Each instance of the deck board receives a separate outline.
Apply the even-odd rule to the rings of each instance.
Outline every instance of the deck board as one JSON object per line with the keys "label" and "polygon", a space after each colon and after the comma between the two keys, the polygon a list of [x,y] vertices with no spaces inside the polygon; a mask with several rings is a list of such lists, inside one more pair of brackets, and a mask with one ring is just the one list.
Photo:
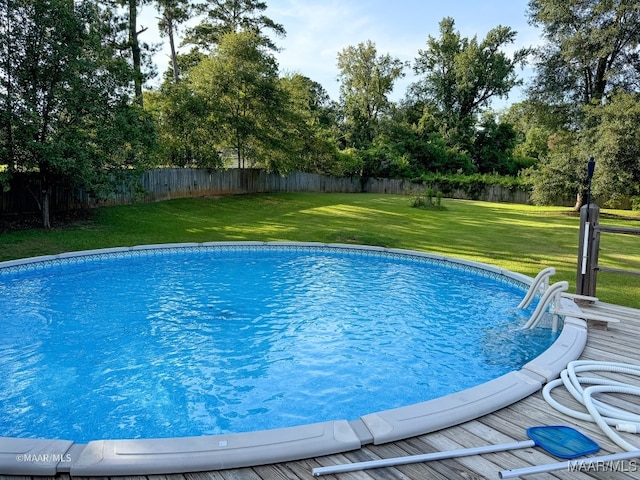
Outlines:
{"label": "deck board", "polygon": [[[369,445],[355,451],[298,461],[247,468],[185,474],[120,477],[124,480],[289,480],[323,478],[329,480],[420,480],[427,478],[439,480],[460,479],[499,479],[499,471],[555,462],[559,461],[539,448],[530,448],[431,462],[313,477],[311,471],[316,467],[394,457],[527,440],[526,427],[537,425],[566,425],[575,427],[599,443],[602,449],[599,454],[617,453],[622,451],[593,423],[574,419],[552,409],[539,392],[525,399],[491,414],[437,432],[383,445]],[[640,364],[640,311],[598,302],[592,305],[580,306],[586,311],[617,318],[621,323],[610,324],[607,329],[590,328],[586,347],[581,359]],[[577,480],[599,479],[628,480],[640,477],[640,457],[636,463],[638,471],[586,471],[578,472],[560,471],[527,477],[536,480],[558,479]],[[618,396],[612,401],[640,414],[640,402],[637,397]],[[555,389],[553,395],[565,405],[577,407],[578,403],[563,389]],[[51,480],[47,477],[0,476],[0,480]],[[55,480],[70,480],[69,474],[59,474]],[[632,462],[619,466],[630,470],[635,467]],[[628,440],[640,446],[640,437]],[[73,480],[90,480],[86,477],[73,477]]]}

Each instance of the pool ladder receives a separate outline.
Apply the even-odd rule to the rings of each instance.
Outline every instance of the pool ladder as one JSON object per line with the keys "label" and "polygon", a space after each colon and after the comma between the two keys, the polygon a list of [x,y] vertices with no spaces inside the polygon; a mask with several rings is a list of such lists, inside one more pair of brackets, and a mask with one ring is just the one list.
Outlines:
{"label": "pool ladder", "polygon": [[[548,307],[555,305],[559,305],[562,293],[568,291],[569,285],[567,281],[562,281],[549,285],[549,277],[555,274],[555,268],[550,267],[544,269],[536,276],[524,298],[517,307],[519,309],[524,309],[528,307],[537,293],[542,291],[542,295],[536,308],[529,319],[525,324],[523,328],[531,329],[536,327],[544,317]],[[556,332],[558,328],[558,314],[553,314],[552,332]]]}
{"label": "pool ladder", "polygon": [[524,298],[516,308],[523,309],[528,307],[537,293],[543,294],[535,310],[523,328],[535,328],[543,318],[548,308],[548,313],[553,316],[552,323],[552,329],[555,333],[558,328],[558,320],[560,316],[570,316],[580,318],[586,321],[592,321],[607,325],[611,323],[619,323],[618,319],[594,313],[573,310],[569,311],[563,309],[560,300],[562,296],[577,301],[592,303],[597,302],[598,298],[584,295],[567,293],[568,287],[568,282],[564,281],[558,282],[549,286],[549,277],[555,273],[555,269],[552,266],[543,270],[536,276]]}

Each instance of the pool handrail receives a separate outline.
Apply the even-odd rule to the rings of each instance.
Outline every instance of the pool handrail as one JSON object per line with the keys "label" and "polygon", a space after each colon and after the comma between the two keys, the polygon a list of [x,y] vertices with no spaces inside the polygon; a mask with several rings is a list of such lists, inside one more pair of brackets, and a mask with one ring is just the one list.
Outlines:
{"label": "pool handrail", "polygon": [[545,291],[549,284],[549,277],[556,273],[555,267],[549,267],[540,271],[534,279],[527,293],[523,299],[520,303],[516,308],[519,309],[526,309],[531,303],[537,292],[541,290]]}
{"label": "pool handrail", "polygon": [[[553,303],[558,303],[562,292],[568,290],[569,286],[568,281],[560,281],[548,287],[542,296],[535,310],[523,328],[531,329],[536,327],[541,320],[548,307]],[[557,317],[554,316],[554,324],[553,331],[557,331]]]}

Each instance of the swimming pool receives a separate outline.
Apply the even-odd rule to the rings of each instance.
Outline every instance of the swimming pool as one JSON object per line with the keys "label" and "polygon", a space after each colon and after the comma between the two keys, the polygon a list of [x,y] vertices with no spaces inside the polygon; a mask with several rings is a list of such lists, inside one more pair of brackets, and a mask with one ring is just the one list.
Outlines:
{"label": "swimming pool", "polygon": [[[187,451],[203,457],[216,449],[227,456],[225,465],[233,466],[231,451],[264,463],[254,444],[276,451],[284,444],[315,443],[350,449],[371,441],[379,443],[412,434],[419,422],[396,417],[417,408],[420,418],[430,414],[426,404],[437,404],[446,395],[477,391],[485,399],[490,388],[499,384],[500,405],[513,402],[511,390],[523,393],[540,388],[541,367],[528,368],[532,375],[522,375],[522,365],[540,365],[533,360],[552,342],[548,330],[520,331],[512,308],[521,299],[530,279],[491,267],[414,252],[365,247],[306,244],[236,243],[139,247],[88,252],[4,264],[0,296],[23,313],[5,335],[4,354],[20,355],[27,363],[45,355],[47,367],[30,375],[8,371],[16,362],[0,362],[3,376],[17,381],[7,382],[3,392],[2,417],[13,414],[14,424],[3,423],[4,436],[66,438],[74,445],[90,442],[68,469],[85,474],[119,465],[148,456],[144,472],[167,472],[167,459]],[[442,355],[441,348],[470,353],[458,363]],[[440,347],[463,324],[465,328],[462,342]],[[563,349],[574,355],[580,342],[565,340]],[[486,407],[479,407],[472,393],[470,409],[481,415]],[[35,413],[35,423],[27,414],[39,405],[50,415]],[[274,428],[286,433],[286,442],[275,441]],[[108,319],[108,326],[95,329],[96,319]],[[346,293],[357,292],[355,303],[347,304]],[[444,316],[432,312],[434,303],[443,306]],[[130,438],[156,438],[132,444]],[[438,350],[438,357],[416,355]],[[460,421],[457,413],[444,415],[450,420]]]}

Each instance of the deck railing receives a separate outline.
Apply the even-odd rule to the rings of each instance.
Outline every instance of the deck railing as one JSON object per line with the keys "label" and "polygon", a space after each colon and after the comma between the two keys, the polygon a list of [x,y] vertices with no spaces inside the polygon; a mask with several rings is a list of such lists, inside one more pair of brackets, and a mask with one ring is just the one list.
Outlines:
{"label": "deck railing", "polygon": [[599,265],[599,257],[601,234],[605,233],[635,235],[640,235],[640,228],[634,228],[600,225],[600,209],[595,203],[581,207],[577,274],[576,279],[576,294],[595,297],[597,282],[597,272],[603,271],[636,276],[640,276],[640,271],[622,269]]}

